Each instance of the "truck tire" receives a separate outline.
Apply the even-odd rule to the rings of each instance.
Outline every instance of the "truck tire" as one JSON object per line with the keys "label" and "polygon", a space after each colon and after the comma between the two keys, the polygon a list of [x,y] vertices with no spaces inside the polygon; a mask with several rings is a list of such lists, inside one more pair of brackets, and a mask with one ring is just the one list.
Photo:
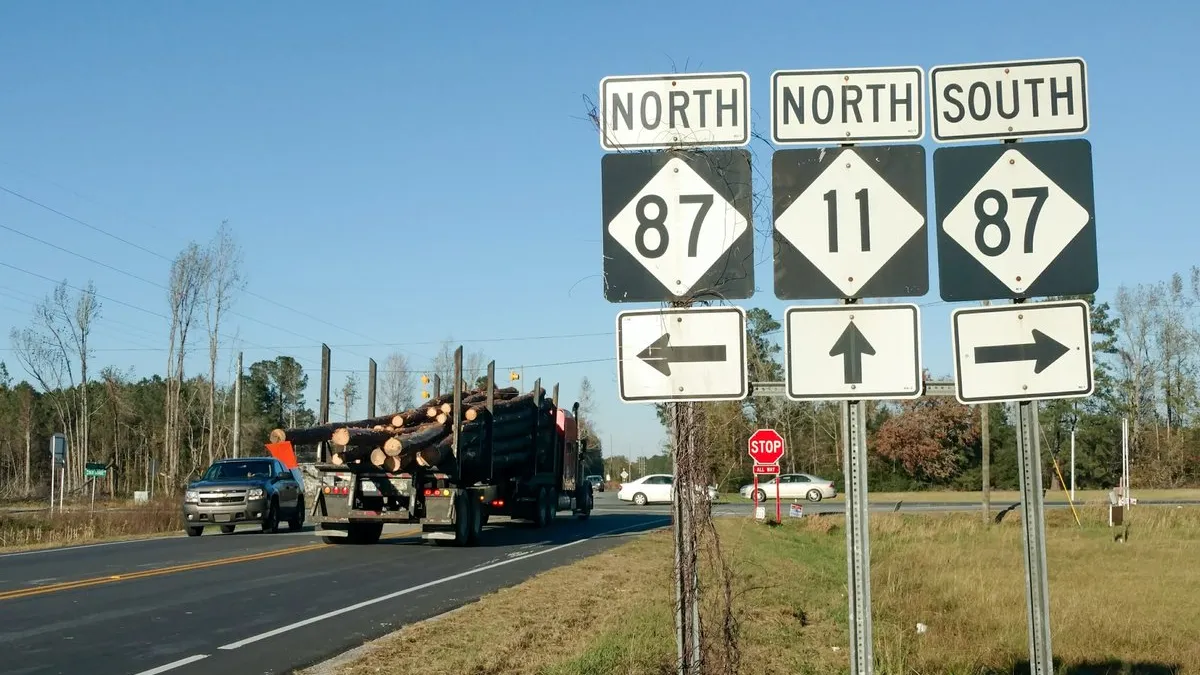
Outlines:
{"label": "truck tire", "polygon": [[355,545],[372,545],[377,543],[381,537],[383,526],[382,522],[353,522],[348,525],[348,543]]}
{"label": "truck tire", "polygon": [[305,518],[305,507],[304,498],[300,497],[296,506],[295,511],[288,521],[288,527],[289,531],[297,531],[302,530]]}
{"label": "truck tire", "polygon": [[470,524],[466,541],[467,546],[476,546],[479,544],[486,514],[482,503],[475,499],[469,499],[470,509]]}
{"label": "truck tire", "polygon": [[549,506],[548,491],[544,488],[540,488],[538,492],[536,502],[534,508],[534,527],[541,528],[547,527],[550,523],[549,518]]}
{"label": "truck tire", "polygon": [[594,494],[592,490],[588,488],[584,488],[583,493],[579,499],[581,503],[577,505],[577,516],[579,520],[588,520],[594,505]]}

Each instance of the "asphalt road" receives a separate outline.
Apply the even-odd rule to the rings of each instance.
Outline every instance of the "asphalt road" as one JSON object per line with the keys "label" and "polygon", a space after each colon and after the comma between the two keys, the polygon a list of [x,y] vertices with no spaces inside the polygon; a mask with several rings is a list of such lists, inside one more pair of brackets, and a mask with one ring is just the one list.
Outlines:
{"label": "asphalt road", "polygon": [[[438,547],[418,541],[414,528],[392,528],[378,546],[325,546],[309,531],[262,536],[251,527],[229,536],[210,528],[201,538],[172,537],[0,555],[0,674],[172,675],[282,673],[317,663],[408,624],[445,612],[499,588],[514,585],[539,572],[574,561],[617,544],[632,535],[669,524],[670,505],[635,506],[619,502],[612,491],[598,494],[592,518],[584,523],[560,514],[560,521],[547,530],[501,521],[486,528],[480,548]],[[976,510],[979,505],[906,501],[899,510],[908,512]],[[716,504],[713,515],[749,517],[753,511],[750,503]],[[842,512],[842,496],[822,503],[805,503],[806,513]],[[896,511],[895,503],[872,504],[873,511]],[[996,511],[1012,505],[997,501]]]}
{"label": "asphalt road", "polygon": [[325,546],[310,532],[263,535],[251,531],[226,536],[210,529],[200,538],[173,537],[0,556],[0,672],[6,675],[62,674],[113,675],[284,673],[319,662],[400,627],[453,609],[482,595],[608,548],[639,532],[670,524],[668,517],[626,509],[621,513],[596,513],[586,522],[561,515],[551,528],[539,530],[523,523],[498,522],[486,528],[479,548],[440,547],[418,541],[413,528],[394,528],[378,546]]}

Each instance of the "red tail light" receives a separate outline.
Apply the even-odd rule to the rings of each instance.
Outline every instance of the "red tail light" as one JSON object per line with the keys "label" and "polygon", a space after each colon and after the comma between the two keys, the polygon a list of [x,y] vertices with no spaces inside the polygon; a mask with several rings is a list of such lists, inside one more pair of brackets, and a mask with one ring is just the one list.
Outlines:
{"label": "red tail light", "polygon": [[494,500],[491,502],[491,506],[496,507],[503,507],[504,505],[504,501],[502,500]]}

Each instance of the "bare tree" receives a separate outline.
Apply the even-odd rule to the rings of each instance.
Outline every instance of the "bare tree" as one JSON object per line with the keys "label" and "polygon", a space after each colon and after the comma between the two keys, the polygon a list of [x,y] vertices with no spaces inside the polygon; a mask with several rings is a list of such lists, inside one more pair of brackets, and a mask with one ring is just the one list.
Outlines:
{"label": "bare tree", "polygon": [[416,380],[415,373],[411,370],[406,356],[400,352],[392,352],[385,360],[382,382],[382,401],[384,410],[388,412],[397,412],[412,408],[414,403]]}
{"label": "bare tree", "polygon": [[1131,446],[1140,450],[1143,422],[1152,417],[1155,406],[1155,359],[1152,353],[1155,329],[1154,323],[1158,298],[1153,289],[1140,285],[1131,289],[1123,286],[1119,288],[1115,300],[1115,307],[1120,320],[1120,333],[1118,337],[1120,364],[1124,385],[1122,395],[1124,407],[1130,417],[1131,427]]}
{"label": "bare tree", "polygon": [[234,301],[234,292],[245,287],[241,272],[242,256],[240,248],[234,238],[227,221],[223,221],[209,247],[207,254],[209,261],[209,272],[205,289],[206,319],[209,342],[209,371],[207,425],[208,429],[207,458],[210,464],[215,460],[217,386],[215,381],[219,347],[221,319]]}
{"label": "bare tree", "polygon": [[[462,376],[464,381],[464,388],[471,388],[475,386],[478,380],[486,375],[486,370],[488,359],[487,355],[481,350],[473,350],[464,355]],[[451,351],[451,367],[453,367],[453,354]]]}
{"label": "bare tree", "polygon": [[442,384],[443,394],[453,386],[454,368],[454,356],[455,348],[451,344],[451,340],[447,339],[442,342],[432,364],[431,381],[434,376],[439,376]]}
{"label": "bare tree", "polygon": [[357,373],[353,372],[348,374],[341,390],[344,406],[344,421],[349,421],[351,409],[359,399],[359,379]]}
{"label": "bare tree", "polygon": [[169,294],[168,298],[171,311],[171,323],[166,375],[167,387],[164,403],[165,430],[164,435],[164,450],[167,454],[168,474],[172,481],[178,476],[181,456],[181,398],[188,333],[195,318],[196,310],[208,281],[210,266],[207,252],[200,248],[195,242],[191,242],[175,259],[171,266]]}
{"label": "bare tree", "polygon": [[[34,308],[31,327],[10,332],[14,352],[22,366],[46,394],[56,392],[62,394],[50,397],[62,430],[69,433],[68,440],[71,450],[69,458],[72,478],[81,475],[88,445],[88,404],[86,386],[89,337],[93,321],[99,316],[100,308],[92,281],[73,299],[64,280]],[[80,363],[81,382],[75,382],[75,361]]]}

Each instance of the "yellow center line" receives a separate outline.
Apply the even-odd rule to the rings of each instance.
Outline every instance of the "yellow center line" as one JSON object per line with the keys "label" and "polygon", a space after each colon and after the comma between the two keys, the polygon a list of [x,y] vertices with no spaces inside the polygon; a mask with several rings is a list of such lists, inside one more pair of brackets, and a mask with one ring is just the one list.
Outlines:
{"label": "yellow center line", "polygon": [[[126,581],[210,568],[238,563],[256,561],[330,547],[322,543],[313,543],[276,550],[154,569],[85,579],[48,585],[34,588],[18,589],[0,592],[0,601],[22,598],[63,591],[85,588]],[[380,538],[386,540],[402,538],[420,531],[418,528],[390,534]]]}

